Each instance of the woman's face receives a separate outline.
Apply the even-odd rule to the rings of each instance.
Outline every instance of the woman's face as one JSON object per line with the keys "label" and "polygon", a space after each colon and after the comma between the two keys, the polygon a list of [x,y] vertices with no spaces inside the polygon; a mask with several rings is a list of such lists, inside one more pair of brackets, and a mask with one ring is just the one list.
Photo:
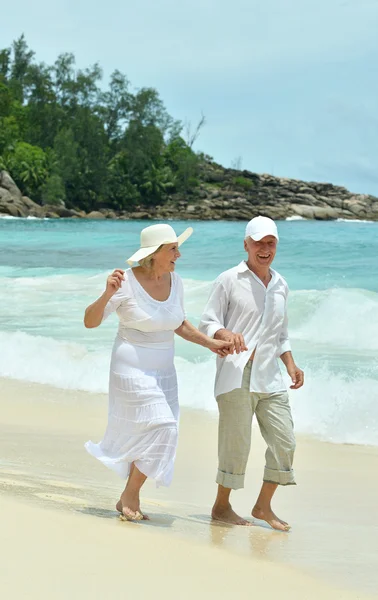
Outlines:
{"label": "woman's face", "polygon": [[154,267],[157,271],[164,272],[173,272],[175,268],[175,262],[181,255],[179,251],[177,242],[170,244],[164,244],[160,250],[154,255]]}

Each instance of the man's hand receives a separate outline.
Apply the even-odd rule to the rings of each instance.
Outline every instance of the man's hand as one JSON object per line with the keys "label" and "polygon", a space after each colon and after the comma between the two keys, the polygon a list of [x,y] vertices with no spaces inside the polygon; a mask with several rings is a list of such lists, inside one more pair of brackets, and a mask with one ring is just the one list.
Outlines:
{"label": "man's hand", "polygon": [[286,368],[287,372],[291,379],[293,383],[290,387],[290,389],[298,389],[303,386],[304,382],[304,372],[298,367],[296,365],[291,351],[285,351],[280,357],[284,364]]}
{"label": "man's hand", "polygon": [[223,357],[229,354],[233,354],[235,352],[238,354],[248,350],[245,344],[243,334],[238,334],[226,329],[220,329],[214,334],[214,339],[232,343],[227,350],[225,347],[225,349],[218,351],[218,355]]}
{"label": "man's hand", "polygon": [[304,382],[304,374],[303,370],[302,370],[293,363],[287,367],[287,371],[293,383],[294,384],[290,386],[290,389],[298,389],[303,386]]}
{"label": "man's hand", "polygon": [[209,347],[210,350],[215,353],[222,358],[229,354],[229,349],[232,345],[232,342],[223,341],[223,340],[212,339],[211,341],[211,345]]}

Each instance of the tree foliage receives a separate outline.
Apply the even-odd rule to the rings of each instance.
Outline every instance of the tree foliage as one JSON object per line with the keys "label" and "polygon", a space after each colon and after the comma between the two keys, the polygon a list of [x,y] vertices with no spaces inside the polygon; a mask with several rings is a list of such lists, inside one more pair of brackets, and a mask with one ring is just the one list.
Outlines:
{"label": "tree foliage", "polygon": [[4,162],[7,169],[12,175],[17,185],[24,190],[27,195],[33,195],[34,191],[39,189],[43,185],[47,178],[48,174],[46,153],[39,147],[23,142],[17,142],[10,153],[5,157]]}
{"label": "tree foliage", "polygon": [[11,47],[0,50],[0,165],[8,170],[23,192],[38,202],[52,204],[65,201],[68,207],[91,210],[107,206],[119,210],[130,209],[139,204],[148,205],[162,205],[173,192],[189,193],[197,186],[201,156],[193,151],[192,146],[204,122],[204,116],[193,132],[187,127],[187,141],[181,136],[184,126],[169,115],[157,91],[151,87],[133,91],[127,77],[117,70],[112,73],[107,90],[102,87],[102,72],[98,63],[85,69],[76,69],[74,54],[62,53],[51,66],[37,62],[23,35]]}

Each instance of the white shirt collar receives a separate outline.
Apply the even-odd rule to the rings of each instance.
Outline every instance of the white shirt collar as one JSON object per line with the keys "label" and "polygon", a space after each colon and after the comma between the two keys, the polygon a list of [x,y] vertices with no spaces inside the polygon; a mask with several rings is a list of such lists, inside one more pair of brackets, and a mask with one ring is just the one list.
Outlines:
{"label": "white shirt collar", "polygon": [[242,260],[237,267],[237,271],[240,273],[242,273],[250,270],[245,260]]}
{"label": "white shirt collar", "polygon": [[[242,273],[249,272],[252,277],[259,283],[265,287],[265,286],[258,276],[248,267],[247,263],[245,260],[241,261],[237,267],[237,271],[238,273]],[[267,287],[270,288],[276,283],[279,277],[277,272],[274,269],[270,268],[270,272],[272,276],[272,277]]]}

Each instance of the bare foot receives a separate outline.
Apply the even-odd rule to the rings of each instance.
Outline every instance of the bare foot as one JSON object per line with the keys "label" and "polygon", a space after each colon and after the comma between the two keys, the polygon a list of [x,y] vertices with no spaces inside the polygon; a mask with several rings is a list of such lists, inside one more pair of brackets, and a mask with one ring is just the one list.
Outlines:
{"label": "bare foot", "polygon": [[140,511],[140,506],[137,510],[133,511],[127,506],[123,506],[122,503],[121,499],[117,502],[116,507],[116,509],[122,516],[126,518],[126,520],[150,520],[148,516]]}
{"label": "bare foot", "polygon": [[254,518],[266,521],[273,529],[281,531],[290,531],[290,525],[286,522],[278,518],[271,509],[263,510],[262,508],[255,506],[252,511],[252,515]]}
{"label": "bare foot", "polygon": [[224,506],[218,506],[214,505],[212,512],[212,519],[216,521],[222,522],[235,525],[250,526],[253,524],[249,521],[244,519],[235,513],[232,508],[230,504]]}

